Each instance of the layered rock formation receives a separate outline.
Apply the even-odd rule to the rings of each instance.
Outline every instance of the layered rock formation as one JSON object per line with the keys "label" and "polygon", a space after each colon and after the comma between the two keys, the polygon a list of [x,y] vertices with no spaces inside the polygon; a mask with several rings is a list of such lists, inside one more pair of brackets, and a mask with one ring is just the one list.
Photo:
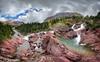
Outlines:
{"label": "layered rock formation", "polygon": [[[20,37],[9,39],[5,41],[0,46],[0,62],[15,62],[19,61],[30,62],[100,62],[100,45],[99,47],[100,41],[100,29],[92,30],[85,30],[85,29],[80,32],[82,32],[81,35],[81,40],[80,44],[86,44],[83,46],[87,46],[91,49],[92,49],[95,54],[94,54],[90,56],[86,56],[79,54],[79,53],[69,49],[66,45],[62,44],[60,40],[58,39],[60,35],[66,39],[72,39],[76,37],[77,37],[77,33],[71,29],[67,28],[62,28],[64,29],[59,29],[54,32],[49,31],[45,33],[45,32],[38,33],[34,33],[28,37],[27,43],[28,42],[30,46],[28,49],[24,50],[24,48],[21,49],[23,50],[19,52],[20,54],[15,53],[19,50],[17,48],[25,42],[23,41],[27,41],[22,39],[24,38]],[[16,59],[16,61],[13,60]]]}

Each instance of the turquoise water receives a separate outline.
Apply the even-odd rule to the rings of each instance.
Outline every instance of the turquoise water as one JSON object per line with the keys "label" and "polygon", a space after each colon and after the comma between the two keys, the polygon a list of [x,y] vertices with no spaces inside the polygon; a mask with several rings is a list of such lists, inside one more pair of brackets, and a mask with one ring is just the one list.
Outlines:
{"label": "turquoise water", "polygon": [[65,39],[62,37],[61,37],[58,39],[62,42],[61,43],[65,45],[68,49],[80,54],[88,56],[90,55],[94,55],[95,53],[88,47],[80,45],[78,45],[74,42],[77,42],[73,39],[68,39],[70,40]]}

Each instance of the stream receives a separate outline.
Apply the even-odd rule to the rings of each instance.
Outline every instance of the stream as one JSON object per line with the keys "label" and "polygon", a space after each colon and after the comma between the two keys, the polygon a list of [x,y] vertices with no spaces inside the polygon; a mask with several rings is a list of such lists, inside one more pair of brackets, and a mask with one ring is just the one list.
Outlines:
{"label": "stream", "polygon": [[[81,33],[80,35],[79,30],[81,30],[85,28],[83,24],[80,25],[82,26],[78,29],[75,29],[74,27],[75,25],[72,26],[73,30],[77,33],[77,37],[72,39],[66,39],[62,36],[58,37],[58,38],[62,44],[64,44],[68,49],[73,51],[79,54],[87,56],[90,56],[95,54],[91,49],[90,47],[82,45],[79,44],[81,39]],[[28,37],[31,35],[26,35],[28,36],[23,36],[24,42],[21,46],[20,44],[20,48],[19,46],[18,50],[27,49],[31,46],[29,46]],[[19,31],[13,30],[15,31],[15,35],[13,36],[21,35],[21,33],[17,32]]]}
{"label": "stream", "polygon": [[80,54],[87,56],[90,56],[95,54],[91,49],[91,48],[87,46],[89,45],[80,45],[81,38],[81,34],[82,32],[80,31],[85,29],[85,28],[84,24],[81,24],[79,28],[76,29],[75,26],[75,24],[71,27],[73,30],[74,31],[77,33],[77,37],[72,39],[65,39],[61,36],[60,35],[59,39],[61,42],[61,43],[65,45],[68,49]]}
{"label": "stream", "polygon": [[77,45],[74,39],[70,39],[70,40],[65,39],[62,37],[61,37],[58,39],[62,42],[61,43],[65,45],[68,49],[80,54],[87,56],[90,56],[95,54],[89,47],[80,45]]}

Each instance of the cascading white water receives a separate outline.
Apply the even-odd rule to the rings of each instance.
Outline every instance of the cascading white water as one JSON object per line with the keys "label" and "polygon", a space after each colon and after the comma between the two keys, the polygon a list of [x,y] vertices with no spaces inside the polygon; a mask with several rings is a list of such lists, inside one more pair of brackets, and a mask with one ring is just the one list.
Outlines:
{"label": "cascading white water", "polygon": [[85,25],[81,24],[77,26],[75,24],[70,28],[74,29],[72,30],[75,31],[77,35],[77,37],[73,39],[65,39],[64,37],[60,37],[60,40],[62,44],[63,44],[69,49],[73,51],[82,55],[87,56],[94,55],[95,54],[91,49],[91,48],[84,46],[87,44],[83,44],[81,43],[80,45],[82,31],[85,29]]}
{"label": "cascading white water", "polygon": [[81,23],[80,28],[75,29],[74,26],[75,28],[75,23],[71,28],[77,33],[77,37],[75,38],[76,42],[76,45],[80,45],[79,44],[81,40],[81,30],[85,29],[85,27],[83,23],[82,25]]}
{"label": "cascading white water", "polygon": [[77,33],[77,37],[74,39],[77,41],[76,43],[78,46],[81,40],[81,37],[79,33]]}

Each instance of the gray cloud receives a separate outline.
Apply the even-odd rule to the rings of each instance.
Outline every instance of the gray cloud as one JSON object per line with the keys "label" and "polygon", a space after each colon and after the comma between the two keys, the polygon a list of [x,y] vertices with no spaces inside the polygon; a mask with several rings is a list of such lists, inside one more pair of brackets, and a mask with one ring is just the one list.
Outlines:
{"label": "gray cloud", "polygon": [[30,7],[39,8],[44,10],[42,11],[37,13],[35,12],[34,11],[28,14],[27,15],[27,16],[20,18],[20,20],[26,22],[26,23],[29,22],[33,22],[37,21],[41,22],[47,17],[55,14],[59,12],[68,12],[66,11],[71,12],[78,12],[85,16],[86,15],[96,15],[98,11],[99,13],[100,9],[100,0],[0,0],[0,15],[4,14],[11,15],[15,15],[20,12]]}

